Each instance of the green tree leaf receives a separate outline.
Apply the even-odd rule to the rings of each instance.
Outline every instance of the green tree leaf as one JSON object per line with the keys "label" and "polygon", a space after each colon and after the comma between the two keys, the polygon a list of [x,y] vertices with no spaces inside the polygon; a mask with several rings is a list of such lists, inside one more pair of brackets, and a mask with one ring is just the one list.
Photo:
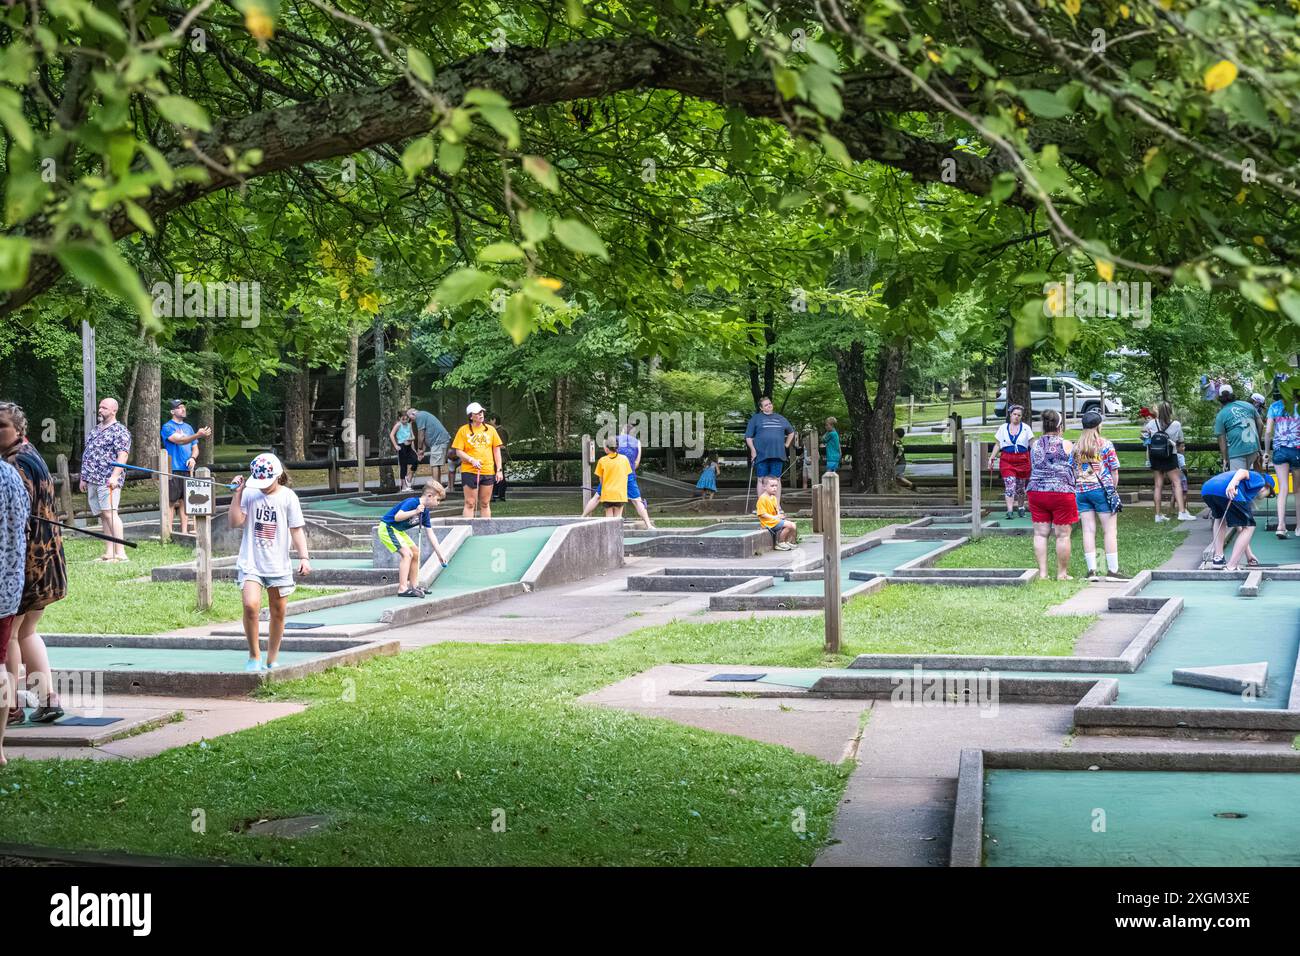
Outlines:
{"label": "green tree leaf", "polygon": [[207,132],[211,130],[211,122],[206,110],[200,105],[187,97],[174,95],[168,95],[157,98],[154,103],[160,115],[165,119],[174,124]]}
{"label": "green tree leaf", "polygon": [[604,261],[609,261],[609,254],[603,241],[595,231],[580,221],[573,219],[562,219],[553,223],[553,230],[556,239],[567,248],[573,252],[594,256]]}

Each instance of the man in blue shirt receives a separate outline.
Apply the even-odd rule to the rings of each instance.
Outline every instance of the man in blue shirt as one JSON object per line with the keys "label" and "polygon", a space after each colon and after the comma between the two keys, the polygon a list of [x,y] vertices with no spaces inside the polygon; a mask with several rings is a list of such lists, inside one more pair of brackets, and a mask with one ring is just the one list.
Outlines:
{"label": "man in blue shirt", "polygon": [[183,400],[173,398],[170,402],[171,418],[162,425],[160,432],[163,444],[169,455],[172,477],[169,481],[169,526],[177,509],[180,513],[180,533],[189,534],[188,516],[184,508],[185,479],[191,476],[197,460],[199,439],[209,437],[213,430],[206,426],[196,431],[186,422],[187,410]]}
{"label": "man in blue shirt", "polygon": [[[1243,468],[1218,474],[1205,482],[1201,488],[1203,500],[1211,512],[1215,522],[1214,527],[1212,566],[1219,569],[1238,570],[1243,553],[1254,560],[1248,545],[1256,529],[1253,501],[1271,496],[1273,492],[1272,482],[1266,475]],[[1225,561],[1224,553],[1225,541],[1230,529],[1239,529],[1230,560]]]}
{"label": "man in blue shirt", "polygon": [[[627,458],[632,472],[628,477],[627,490],[628,499],[633,505],[642,519],[647,530],[655,529],[649,514],[647,505],[640,492],[636,477],[636,471],[639,466],[642,448],[640,440],[635,435],[635,426],[629,423],[617,438],[617,453]],[[600,504],[599,492],[600,486],[598,482],[592,495],[582,513],[582,518],[590,515]]]}
{"label": "man in blue shirt", "polygon": [[[756,477],[760,479],[774,477],[779,481],[786,465],[788,449],[795,437],[795,430],[785,417],[774,413],[774,406],[770,397],[765,396],[760,399],[759,410],[749,419],[744,438],[749,449]],[[779,502],[781,492],[778,486],[777,497]]]}
{"label": "man in blue shirt", "polygon": [[434,481],[442,482],[442,470],[447,459],[448,449],[451,442],[451,435],[436,416],[429,412],[410,408],[406,413],[413,418],[416,434],[415,450],[421,461],[427,453]]}

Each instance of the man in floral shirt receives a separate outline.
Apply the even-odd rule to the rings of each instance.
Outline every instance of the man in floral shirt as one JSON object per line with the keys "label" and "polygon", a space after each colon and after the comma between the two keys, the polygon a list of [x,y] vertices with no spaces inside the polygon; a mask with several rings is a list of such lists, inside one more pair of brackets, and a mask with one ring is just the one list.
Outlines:
{"label": "man in floral shirt", "polygon": [[[118,514],[121,492],[124,481],[124,470],[119,466],[127,462],[131,445],[131,434],[117,419],[118,401],[107,397],[100,401],[98,408],[99,426],[87,437],[80,472],[80,489],[87,494],[91,513],[100,516],[102,530],[107,534],[121,538],[123,533],[122,524]],[[128,560],[123,545],[107,542],[104,556],[95,560],[105,562],[124,562]]]}

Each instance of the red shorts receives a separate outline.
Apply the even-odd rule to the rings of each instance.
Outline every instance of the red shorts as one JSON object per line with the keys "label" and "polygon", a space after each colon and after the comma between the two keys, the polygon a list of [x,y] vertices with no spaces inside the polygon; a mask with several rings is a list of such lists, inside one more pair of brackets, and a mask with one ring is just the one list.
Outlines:
{"label": "red shorts", "polygon": [[1033,523],[1048,523],[1060,526],[1071,525],[1079,521],[1076,496],[1072,493],[1063,492],[1029,491],[1026,496]]}
{"label": "red shorts", "polygon": [[7,659],[7,649],[12,635],[13,625],[16,615],[11,615],[6,617],[0,618],[0,668],[4,665]]}
{"label": "red shorts", "polygon": [[1000,474],[1002,478],[1015,477],[1027,481],[1031,473],[1031,465],[1028,452],[1002,452],[999,458]]}

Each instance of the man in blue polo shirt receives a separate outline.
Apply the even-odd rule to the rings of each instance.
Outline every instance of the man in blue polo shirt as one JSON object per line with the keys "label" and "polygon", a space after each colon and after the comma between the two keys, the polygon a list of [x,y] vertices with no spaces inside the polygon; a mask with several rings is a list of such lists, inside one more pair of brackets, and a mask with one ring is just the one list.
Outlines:
{"label": "man in blue polo shirt", "polygon": [[[784,416],[774,413],[774,406],[770,397],[765,396],[760,399],[759,410],[749,420],[745,434],[745,441],[749,448],[756,479],[773,477],[778,479],[778,484],[785,469],[789,447],[796,435],[794,428]],[[776,496],[779,502],[781,490],[778,486]]]}
{"label": "man in blue polo shirt", "polygon": [[198,453],[198,439],[209,437],[213,430],[206,426],[196,431],[186,422],[187,410],[183,400],[173,398],[170,402],[171,417],[160,429],[163,446],[169,454],[172,476],[169,482],[169,526],[178,508],[180,513],[180,532],[188,535],[188,516],[184,508],[185,478],[192,476]]}
{"label": "man in blue polo shirt", "polygon": [[[632,472],[628,475],[627,492],[628,500],[632,503],[648,530],[656,529],[649,514],[647,505],[639,489],[636,477],[636,471],[639,466],[642,449],[641,443],[635,434],[635,426],[629,423],[617,438],[617,453],[627,457]],[[582,513],[583,518],[589,516],[600,504],[600,485],[598,481],[591,497]]]}
{"label": "man in blue polo shirt", "polygon": [[[1203,500],[1210,510],[1215,521],[1212,566],[1219,569],[1238,570],[1243,554],[1250,556],[1249,544],[1256,527],[1253,506],[1255,500],[1271,496],[1273,489],[1272,482],[1266,475],[1243,468],[1218,474],[1204,483],[1201,490]],[[1224,553],[1225,541],[1230,529],[1239,529],[1230,560],[1225,561]]]}

